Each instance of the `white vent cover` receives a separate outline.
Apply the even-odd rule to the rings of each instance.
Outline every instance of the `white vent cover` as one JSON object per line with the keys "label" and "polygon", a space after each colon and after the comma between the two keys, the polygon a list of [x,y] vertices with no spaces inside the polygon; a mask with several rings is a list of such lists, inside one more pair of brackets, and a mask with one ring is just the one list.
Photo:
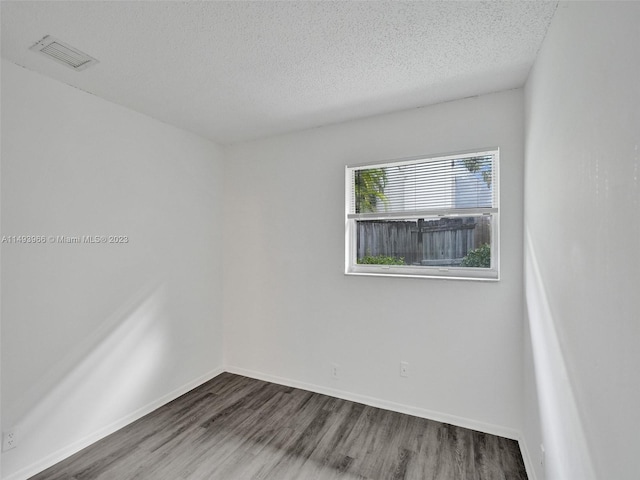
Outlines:
{"label": "white vent cover", "polygon": [[77,71],[83,70],[94,64],[98,63],[98,60],[59,40],[51,36],[47,35],[33,46],[29,49],[40,53],[52,59]]}

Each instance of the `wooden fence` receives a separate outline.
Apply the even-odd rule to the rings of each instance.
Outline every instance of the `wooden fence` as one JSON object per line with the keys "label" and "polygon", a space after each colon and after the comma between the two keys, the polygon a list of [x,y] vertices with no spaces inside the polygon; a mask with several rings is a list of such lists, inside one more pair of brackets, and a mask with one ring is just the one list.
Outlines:
{"label": "wooden fence", "polygon": [[412,265],[451,266],[459,265],[468,252],[485,243],[490,243],[490,218],[482,217],[445,218],[434,220],[397,221],[384,221],[378,220],[357,222],[357,257],[361,258],[366,255],[375,256],[381,255],[404,258],[406,264]]}

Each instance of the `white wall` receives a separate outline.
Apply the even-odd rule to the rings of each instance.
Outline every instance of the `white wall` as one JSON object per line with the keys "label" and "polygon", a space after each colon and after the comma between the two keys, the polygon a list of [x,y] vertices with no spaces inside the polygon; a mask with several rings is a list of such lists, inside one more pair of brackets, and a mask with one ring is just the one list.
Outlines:
{"label": "white wall", "polygon": [[18,428],[19,447],[2,454],[3,478],[22,469],[19,479],[121,423],[222,368],[222,335],[222,152],[213,143],[3,61],[2,66],[2,235],[127,235],[128,244],[2,244],[2,428]]}
{"label": "white wall", "polygon": [[[473,98],[236,145],[227,149],[225,204],[225,336],[226,362],[230,370],[291,383],[356,398],[368,397],[380,404],[409,407],[413,411],[512,436],[521,428],[522,315],[523,95],[521,89]],[[502,281],[491,283],[452,280],[344,276],[344,166],[350,164],[480,148],[493,146],[501,147],[502,208],[501,243]],[[399,363],[402,359],[410,363],[410,378],[399,377]],[[342,378],[333,381],[330,374],[330,363],[340,364]]]}
{"label": "white wall", "polygon": [[526,295],[534,370],[527,383],[535,382],[539,402],[528,400],[525,415],[528,419],[540,414],[541,428],[538,432],[534,422],[525,421],[528,449],[537,449],[536,439],[542,437],[546,450],[546,476],[541,474],[538,480],[596,479],[636,480],[640,471],[638,428],[640,424],[640,294],[640,90],[638,82],[640,75],[640,3],[571,2],[560,5],[526,87]]}
{"label": "white wall", "polygon": [[540,448],[543,443],[541,429],[541,424],[538,405],[538,391],[535,376],[535,369],[528,315],[525,307],[524,324],[523,349],[523,374],[522,378],[523,394],[523,414],[520,447],[528,461],[527,464],[529,480],[543,480],[544,476],[543,457],[547,455]]}

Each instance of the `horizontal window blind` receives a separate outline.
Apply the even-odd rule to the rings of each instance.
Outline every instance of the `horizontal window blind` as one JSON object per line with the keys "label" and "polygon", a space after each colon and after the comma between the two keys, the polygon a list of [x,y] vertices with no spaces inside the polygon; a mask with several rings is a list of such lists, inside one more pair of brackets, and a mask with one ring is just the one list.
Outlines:
{"label": "horizontal window blind", "polygon": [[496,180],[497,150],[458,156],[403,161],[378,165],[371,165],[360,167],[351,167],[351,196],[349,208],[349,218],[394,217],[421,214],[426,215],[484,213],[496,211],[497,201],[494,187]]}

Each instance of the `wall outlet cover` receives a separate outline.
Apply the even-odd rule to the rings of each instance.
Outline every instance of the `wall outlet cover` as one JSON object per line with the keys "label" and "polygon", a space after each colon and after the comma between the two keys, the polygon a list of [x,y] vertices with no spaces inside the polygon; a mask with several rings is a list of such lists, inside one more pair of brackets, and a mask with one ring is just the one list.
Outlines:
{"label": "wall outlet cover", "polygon": [[3,445],[2,450],[5,451],[13,449],[17,446],[17,436],[15,430],[8,430],[3,433]]}

